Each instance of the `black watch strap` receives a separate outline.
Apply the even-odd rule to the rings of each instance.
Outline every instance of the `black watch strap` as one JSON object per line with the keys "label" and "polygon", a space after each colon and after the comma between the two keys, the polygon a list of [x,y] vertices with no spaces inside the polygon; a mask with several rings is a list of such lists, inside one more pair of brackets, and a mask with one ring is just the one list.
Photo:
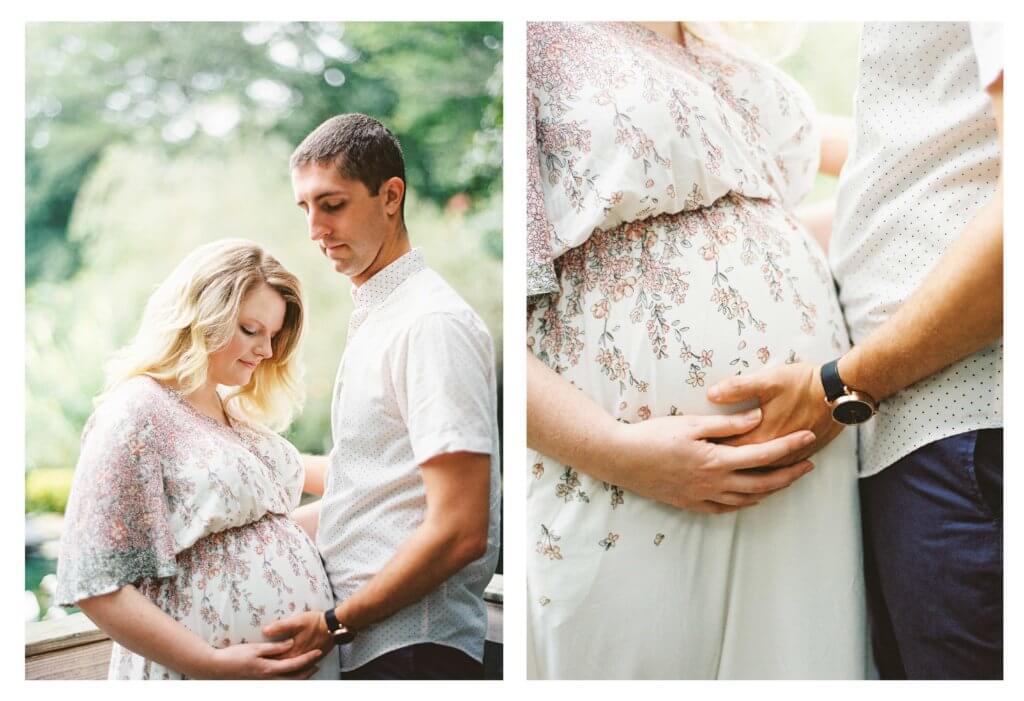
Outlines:
{"label": "black watch strap", "polygon": [[820,373],[823,387],[827,401],[832,402],[847,393],[844,384],[839,375],[838,368],[838,358],[822,366]]}
{"label": "black watch strap", "polygon": [[335,610],[333,607],[325,610],[325,618],[328,629],[332,635],[339,629],[340,623],[337,618]]}
{"label": "black watch strap", "polygon": [[335,643],[339,645],[343,645],[351,642],[355,637],[355,633],[343,625],[337,618],[334,607],[325,610],[324,615],[328,629]]}

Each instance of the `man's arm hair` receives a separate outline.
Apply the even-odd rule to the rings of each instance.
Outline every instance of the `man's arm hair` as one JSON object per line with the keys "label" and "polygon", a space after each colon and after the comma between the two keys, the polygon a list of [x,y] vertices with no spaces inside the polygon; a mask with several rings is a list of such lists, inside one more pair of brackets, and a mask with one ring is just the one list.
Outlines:
{"label": "man's arm hair", "polygon": [[[848,385],[881,400],[908,386],[985,347],[1001,337],[1003,332],[1003,201],[1002,176],[1000,172],[994,194],[979,210],[915,291],[886,322],[844,356],[839,365],[840,374]],[[1003,131],[1002,78],[1001,74],[988,88],[994,112],[1001,153]]]}
{"label": "man's arm hair", "polygon": [[490,455],[467,452],[455,452],[437,456],[420,465],[428,502],[424,521],[410,536],[381,570],[351,596],[336,607],[337,618],[351,629],[357,631],[374,622],[387,618],[406,606],[423,598],[464,567],[486,553],[489,520],[490,478]]}

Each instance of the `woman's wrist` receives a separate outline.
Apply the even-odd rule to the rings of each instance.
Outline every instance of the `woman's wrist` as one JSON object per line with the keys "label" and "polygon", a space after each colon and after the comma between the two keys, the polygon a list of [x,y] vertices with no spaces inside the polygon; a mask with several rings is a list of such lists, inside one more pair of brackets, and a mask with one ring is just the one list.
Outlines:
{"label": "woman's wrist", "polygon": [[595,477],[618,485],[622,476],[629,473],[632,461],[636,459],[636,452],[631,440],[634,432],[630,424],[618,421],[606,414],[607,420],[601,420],[592,432],[592,440],[586,440],[582,446],[584,453],[579,464],[589,466],[588,473]]}
{"label": "woman's wrist", "polygon": [[198,640],[193,645],[189,645],[180,662],[177,670],[187,677],[194,679],[216,679],[225,677],[222,661],[223,648],[217,648]]}

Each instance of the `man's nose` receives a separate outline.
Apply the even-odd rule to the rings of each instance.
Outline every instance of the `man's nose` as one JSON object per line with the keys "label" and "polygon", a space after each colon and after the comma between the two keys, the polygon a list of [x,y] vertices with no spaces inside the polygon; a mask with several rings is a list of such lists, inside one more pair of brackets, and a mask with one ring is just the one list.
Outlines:
{"label": "man's nose", "polygon": [[329,227],[314,213],[310,213],[308,217],[308,224],[310,236],[310,239],[315,242],[326,236],[329,232]]}

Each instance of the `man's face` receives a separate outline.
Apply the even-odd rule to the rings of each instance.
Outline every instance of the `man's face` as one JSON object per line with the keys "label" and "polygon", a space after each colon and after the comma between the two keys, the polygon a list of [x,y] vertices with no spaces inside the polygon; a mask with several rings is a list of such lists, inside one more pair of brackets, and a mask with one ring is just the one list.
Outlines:
{"label": "man's face", "polygon": [[377,195],[372,195],[362,182],[343,177],[333,163],[321,164],[315,162],[296,167],[290,175],[297,204],[305,213],[310,236],[333,265],[335,270],[349,277],[358,286],[376,272],[374,264],[394,226],[389,221],[389,212],[393,214],[395,207],[389,200],[387,187],[382,185]]}

